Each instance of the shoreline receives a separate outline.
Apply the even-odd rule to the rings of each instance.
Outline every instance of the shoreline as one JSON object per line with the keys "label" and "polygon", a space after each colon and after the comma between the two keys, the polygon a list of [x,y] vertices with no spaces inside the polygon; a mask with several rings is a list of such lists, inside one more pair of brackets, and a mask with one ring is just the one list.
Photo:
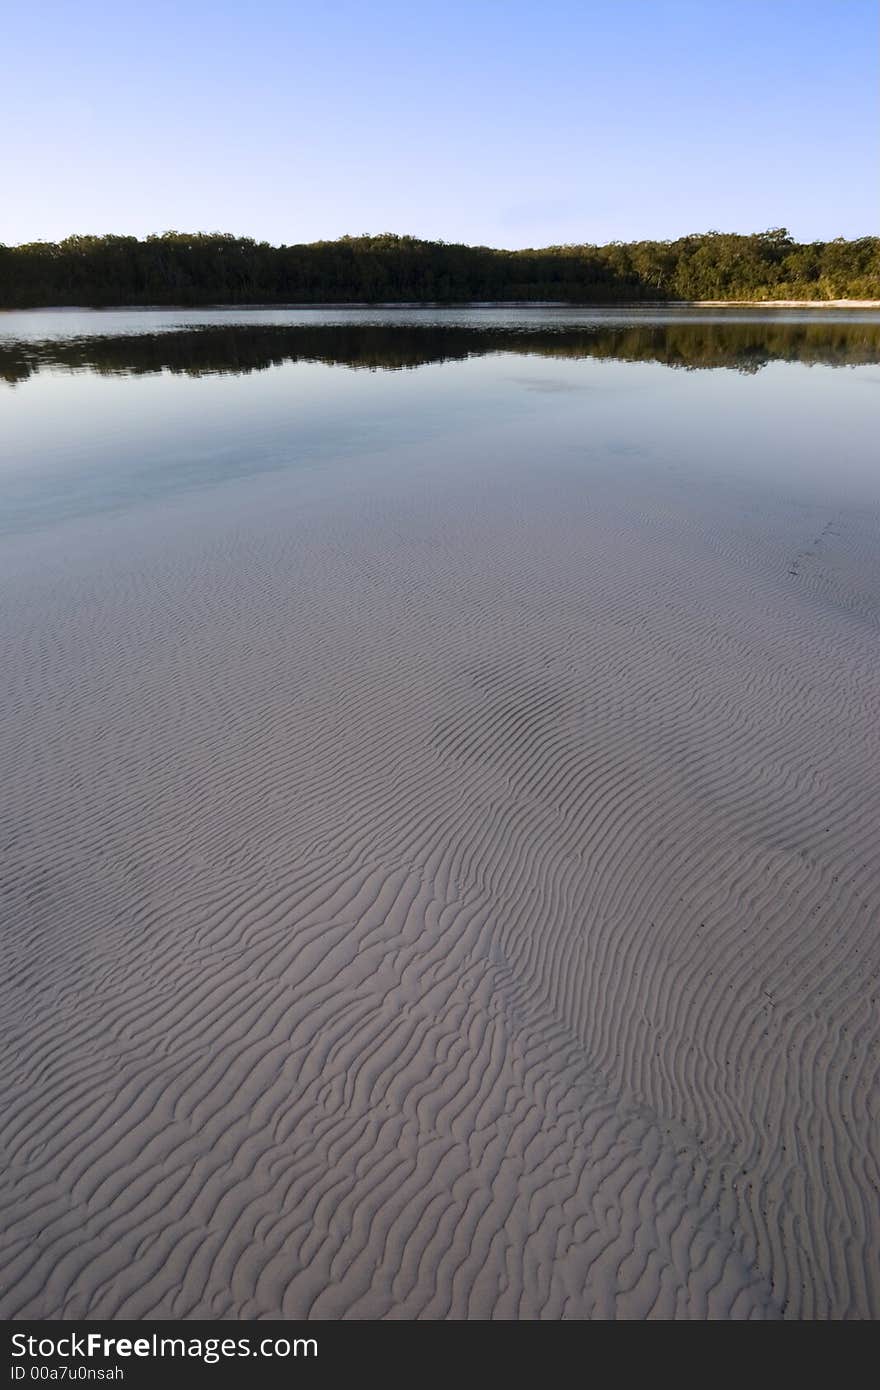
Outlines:
{"label": "shoreline", "polygon": [[692,307],[751,307],[774,308],[813,308],[880,309],[880,299],[835,299],[833,300],[723,300],[679,301]]}
{"label": "shoreline", "polygon": [[358,309],[377,310],[431,309],[438,310],[483,309],[566,308],[596,311],[633,310],[654,311],[717,308],[776,309],[825,309],[880,310],[880,299],[836,299],[832,300],[653,300],[586,301],[570,300],[472,300],[450,301],[423,300],[389,301],[272,301],[148,304],[70,304],[1,306],[0,314],[78,312],[169,312],[269,310],[345,310]]}

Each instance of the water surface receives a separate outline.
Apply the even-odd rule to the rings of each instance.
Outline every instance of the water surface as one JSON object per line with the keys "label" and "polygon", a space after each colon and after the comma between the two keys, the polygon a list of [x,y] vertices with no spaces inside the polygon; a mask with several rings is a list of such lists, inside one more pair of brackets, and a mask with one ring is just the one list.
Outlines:
{"label": "water surface", "polygon": [[451,466],[466,453],[473,464],[499,450],[540,467],[632,461],[751,477],[757,484],[875,495],[874,440],[880,378],[880,315],[873,312],[637,309],[595,311],[498,307],[472,310],[382,309],[359,310],[37,311],[0,314],[0,500],[2,532],[20,532],[272,472],[320,468],[331,487],[336,464],[362,456],[406,469],[435,451]]}
{"label": "water surface", "polygon": [[832,312],[492,309],[63,312],[0,315],[0,1017],[7,1046],[0,1077],[0,1312],[9,1317],[875,1317],[880,1315],[880,1224],[877,1203],[879,1009],[880,619],[880,315]]}

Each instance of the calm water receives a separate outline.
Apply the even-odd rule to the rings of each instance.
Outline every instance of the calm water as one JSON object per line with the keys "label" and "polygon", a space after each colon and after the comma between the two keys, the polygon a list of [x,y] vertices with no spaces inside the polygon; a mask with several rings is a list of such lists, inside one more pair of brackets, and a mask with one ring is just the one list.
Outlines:
{"label": "calm water", "polygon": [[0,1312],[31,1317],[876,1317],[880,1311],[876,1144],[880,887],[877,627],[880,613],[880,314],[490,310],[31,313],[0,316],[0,944],[0,1019],[10,1043],[0,1103],[9,1138],[0,1191]]}
{"label": "calm water", "polygon": [[33,533],[94,514],[110,518],[144,503],[172,505],[175,498],[281,473],[305,491],[343,486],[347,469],[466,468],[505,456],[537,469],[606,467],[722,474],[755,487],[816,500],[876,500],[880,491],[876,447],[880,384],[880,313],[809,311],[584,310],[494,307],[481,309],[106,311],[37,311],[0,314],[0,534]]}

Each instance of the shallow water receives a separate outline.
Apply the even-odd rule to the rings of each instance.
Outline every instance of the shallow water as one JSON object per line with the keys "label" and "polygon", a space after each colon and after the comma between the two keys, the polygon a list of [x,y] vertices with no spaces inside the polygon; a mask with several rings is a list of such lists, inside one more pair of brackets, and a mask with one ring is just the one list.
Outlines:
{"label": "shallow water", "polygon": [[830,496],[877,496],[876,425],[880,377],[880,313],[829,311],[703,311],[520,309],[360,310],[35,311],[0,314],[0,505],[0,531],[7,533],[51,526],[70,517],[113,511],[267,472],[320,468],[332,488],[335,464],[363,455],[406,470],[435,449],[449,459],[501,450],[542,468],[563,460],[566,467],[635,458],[661,468],[692,468]]}
{"label": "shallow water", "polygon": [[0,1065],[0,1312],[11,1317],[873,1317],[880,1316],[878,1182],[880,915],[880,563],[880,314],[820,312],[491,309],[62,312],[0,315],[0,1012],[6,1047]]}

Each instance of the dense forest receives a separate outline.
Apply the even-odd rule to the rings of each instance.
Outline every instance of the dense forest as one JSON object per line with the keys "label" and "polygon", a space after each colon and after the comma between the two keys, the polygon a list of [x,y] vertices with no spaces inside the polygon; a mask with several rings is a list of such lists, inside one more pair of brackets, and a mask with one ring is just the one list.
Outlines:
{"label": "dense forest", "polygon": [[389,234],[279,247],[226,234],[168,232],[141,240],[125,236],[73,236],[59,243],[38,242],[12,247],[0,246],[0,307],[381,302],[565,301],[585,303],[653,300],[880,299],[880,237],[797,244],[783,227],[748,236],[710,232],[668,242],[646,241],[511,251],[427,241]]}
{"label": "dense forest", "polygon": [[527,325],[486,328],[465,325],[353,323],[327,325],[233,324],[176,329],[154,334],[108,334],[41,341],[0,341],[0,379],[14,386],[43,370],[90,371],[103,375],[147,375],[164,371],[191,376],[251,373],[287,362],[310,361],[356,369],[401,370],[492,353],[531,354],[560,359],[597,359],[654,362],[678,369],[729,369],[752,375],[773,360],[846,367],[880,362],[880,324],[843,322],[796,323],[784,321],[734,322],[650,322],[534,330]]}

